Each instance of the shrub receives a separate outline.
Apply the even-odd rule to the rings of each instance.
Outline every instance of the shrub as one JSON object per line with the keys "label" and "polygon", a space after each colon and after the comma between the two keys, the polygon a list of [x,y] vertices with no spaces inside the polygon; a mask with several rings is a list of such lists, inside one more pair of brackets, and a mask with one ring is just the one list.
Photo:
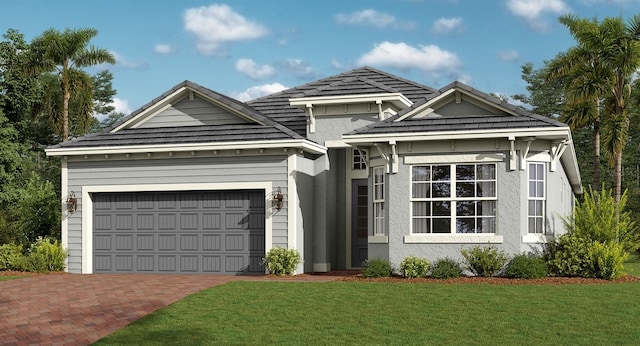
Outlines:
{"label": "shrub", "polygon": [[22,251],[22,246],[10,243],[0,246],[0,271],[15,270],[21,270],[21,261],[23,256]]}
{"label": "shrub", "polygon": [[497,275],[504,267],[507,261],[507,257],[503,251],[499,251],[493,246],[482,247],[480,246],[476,246],[468,250],[462,249],[461,253],[465,260],[466,268],[472,273],[477,276],[488,277]]}
{"label": "shrub", "polygon": [[407,278],[412,278],[425,277],[428,272],[430,264],[426,259],[413,256],[406,256],[400,265],[400,269],[403,276]]}
{"label": "shrub", "polygon": [[593,277],[611,280],[619,277],[623,275],[623,265],[630,255],[624,251],[622,244],[612,242],[604,243],[596,241],[591,243],[588,250],[589,254],[590,265],[588,274]]}
{"label": "shrub", "polygon": [[40,272],[63,271],[65,268],[65,262],[67,255],[67,251],[63,250],[61,245],[57,240],[46,237],[38,237],[35,243],[31,244],[28,255],[24,259],[22,265],[23,266],[22,270],[34,272]]}
{"label": "shrub", "polygon": [[262,262],[266,267],[269,273],[272,274],[281,276],[294,274],[297,266],[301,263],[301,258],[299,252],[294,249],[286,249],[278,247],[274,247],[267,253],[265,258],[263,258]]}
{"label": "shrub", "polygon": [[530,254],[520,254],[515,256],[510,260],[505,269],[505,276],[510,278],[527,279],[533,279],[546,277],[548,274],[547,266],[544,260],[538,256]]}
{"label": "shrub", "polygon": [[392,268],[390,262],[384,259],[376,259],[366,260],[363,267],[362,273],[363,277],[367,278],[371,278],[390,277],[392,273]]}
{"label": "shrub", "polygon": [[431,277],[438,279],[457,278],[462,276],[462,270],[461,266],[459,262],[453,259],[449,258],[443,258],[445,259],[440,259],[435,262],[434,263],[431,268]]}

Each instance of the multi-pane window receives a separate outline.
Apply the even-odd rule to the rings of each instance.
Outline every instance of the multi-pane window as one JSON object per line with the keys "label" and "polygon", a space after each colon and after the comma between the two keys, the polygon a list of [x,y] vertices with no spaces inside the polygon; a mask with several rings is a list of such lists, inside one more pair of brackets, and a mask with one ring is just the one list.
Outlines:
{"label": "multi-pane window", "polygon": [[363,149],[354,149],[353,152],[353,164],[352,169],[355,170],[363,170],[367,168],[367,151]]}
{"label": "multi-pane window", "polygon": [[444,165],[428,165],[412,166],[412,234],[429,233],[496,233],[496,164],[446,164]]}
{"label": "multi-pane window", "polygon": [[383,167],[373,167],[373,206],[374,228],[374,235],[385,235],[384,200],[384,171]]}
{"label": "multi-pane window", "polygon": [[545,163],[530,162],[528,165],[528,233],[545,234],[545,218],[546,196],[545,192],[546,188],[545,179]]}

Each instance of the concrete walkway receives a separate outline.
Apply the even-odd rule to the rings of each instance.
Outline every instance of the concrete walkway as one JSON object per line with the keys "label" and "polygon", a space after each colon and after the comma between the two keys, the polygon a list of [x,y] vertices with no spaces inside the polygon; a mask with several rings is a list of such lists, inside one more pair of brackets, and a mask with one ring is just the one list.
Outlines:
{"label": "concrete walkway", "polygon": [[[245,277],[198,275],[165,275],[107,274],[91,275],[69,274],[54,274],[24,278],[0,282],[0,345],[86,345],[94,342],[107,335],[156,310],[201,290],[236,280],[265,280],[270,279],[265,277]],[[284,280],[315,281],[329,281],[336,278],[330,275],[315,276],[305,275],[296,278],[289,278]]]}

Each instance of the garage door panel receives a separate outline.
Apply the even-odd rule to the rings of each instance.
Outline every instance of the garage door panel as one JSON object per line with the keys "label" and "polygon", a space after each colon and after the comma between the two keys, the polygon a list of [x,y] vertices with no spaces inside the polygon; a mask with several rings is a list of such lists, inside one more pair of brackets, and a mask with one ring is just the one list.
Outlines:
{"label": "garage door panel", "polygon": [[265,197],[263,191],[208,191],[196,192],[97,193],[91,198],[102,201],[102,210],[94,210],[94,272],[164,272],[237,274],[242,273],[265,273],[261,261],[264,256]]}

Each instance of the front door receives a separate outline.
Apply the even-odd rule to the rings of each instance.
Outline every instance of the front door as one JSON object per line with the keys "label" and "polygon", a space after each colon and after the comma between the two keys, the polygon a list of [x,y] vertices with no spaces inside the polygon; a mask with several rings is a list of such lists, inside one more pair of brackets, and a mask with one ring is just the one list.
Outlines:
{"label": "front door", "polygon": [[367,258],[368,234],[368,179],[357,179],[352,180],[351,227],[351,267],[362,267],[363,263]]}

